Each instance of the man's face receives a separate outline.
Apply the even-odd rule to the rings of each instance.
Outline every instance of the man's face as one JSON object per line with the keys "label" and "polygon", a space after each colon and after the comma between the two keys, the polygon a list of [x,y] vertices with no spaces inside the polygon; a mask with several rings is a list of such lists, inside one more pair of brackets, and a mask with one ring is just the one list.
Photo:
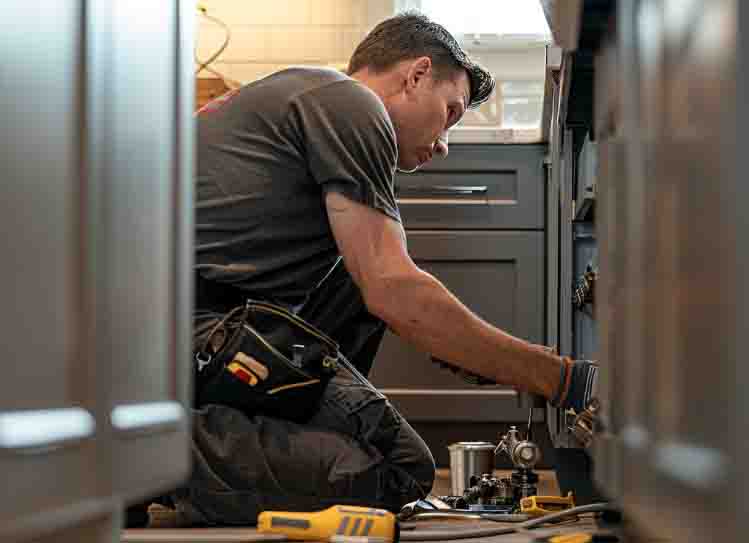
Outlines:
{"label": "man's face", "polygon": [[393,116],[397,137],[399,157],[398,168],[405,171],[413,171],[431,160],[434,154],[447,156],[447,130],[456,124],[462,117],[466,110],[470,95],[470,85],[468,74],[463,70],[456,71],[451,77],[438,82],[434,81],[431,66],[423,70],[417,67],[415,72],[411,74],[403,98]]}

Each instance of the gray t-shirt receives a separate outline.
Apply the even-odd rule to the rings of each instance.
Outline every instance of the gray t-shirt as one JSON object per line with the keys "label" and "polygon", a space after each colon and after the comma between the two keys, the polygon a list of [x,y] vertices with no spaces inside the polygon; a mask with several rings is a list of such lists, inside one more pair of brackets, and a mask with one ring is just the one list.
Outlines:
{"label": "gray t-shirt", "polygon": [[339,256],[329,224],[323,194],[332,190],[376,209],[400,222],[393,184],[397,155],[395,132],[385,107],[377,95],[365,86],[344,74],[331,69],[296,68],[285,70],[248,85],[209,104],[197,116],[198,154],[196,194],[196,267],[203,278],[236,286],[258,298],[296,305],[322,278]]}

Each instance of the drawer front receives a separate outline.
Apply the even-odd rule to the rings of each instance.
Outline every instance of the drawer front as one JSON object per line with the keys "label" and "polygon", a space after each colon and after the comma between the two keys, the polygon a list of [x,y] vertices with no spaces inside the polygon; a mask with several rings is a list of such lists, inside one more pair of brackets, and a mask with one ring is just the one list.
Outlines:
{"label": "drawer front", "polygon": [[[542,232],[518,232],[444,231],[412,232],[408,233],[410,252],[419,266],[436,276],[464,303],[485,320],[516,336],[538,343],[543,341],[544,323],[543,252],[544,236]],[[522,420],[528,411],[519,409],[515,392],[505,387],[473,387],[431,361],[430,357],[388,331],[379,352],[371,376],[372,380],[410,420],[448,420],[495,421]]]}
{"label": "drawer front", "polygon": [[437,159],[423,169],[411,174],[399,174],[396,179],[396,194],[406,229],[544,229],[544,188],[543,161],[546,147],[542,145],[452,145],[447,159]]}

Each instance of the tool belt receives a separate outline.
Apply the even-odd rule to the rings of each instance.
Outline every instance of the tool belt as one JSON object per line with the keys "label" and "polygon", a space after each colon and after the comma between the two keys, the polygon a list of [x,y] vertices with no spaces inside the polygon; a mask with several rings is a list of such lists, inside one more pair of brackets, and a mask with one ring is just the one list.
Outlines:
{"label": "tool belt", "polygon": [[261,413],[299,422],[307,420],[314,414],[327,384],[335,374],[341,357],[338,344],[311,324],[282,307],[271,303],[248,300],[245,304],[232,309],[222,316],[195,350],[196,375],[195,384],[195,401],[197,405],[220,404],[231,406],[250,416]]}
{"label": "tool belt", "polygon": [[[384,323],[369,314],[358,289],[346,270],[342,259],[338,258],[320,282],[310,290],[295,312],[276,304],[247,299],[248,293],[230,285],[207,280],[196,273],[196,306],[206,318],[195,330],[196,344],[192,345],[195,358],[195,406],[215,403],[233,406],[250,416],[261,413],[303,422],[312,417],[326,386],[339,367],[345,368],[354,379],[370,387],[366,377],[385,329]],[[356,365],[352,364],[345,354],[356,359]]]}

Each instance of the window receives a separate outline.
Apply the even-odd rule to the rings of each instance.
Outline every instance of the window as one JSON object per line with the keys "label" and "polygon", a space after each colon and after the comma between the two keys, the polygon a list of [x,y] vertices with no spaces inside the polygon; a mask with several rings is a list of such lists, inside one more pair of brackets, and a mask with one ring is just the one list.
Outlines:
{"label": "window", "polygon": [[459,125],[451,130],[450,142],[481,142],[522,143],[540,141],[546,67],[546,48],[553,41],[542,9],[538,0],[423,0],[401,0],[396,4],[399,10],[418,9],[448,29],[474,59],[491,71],[497,81],[496,90],[489,100],[478,109],[468,111]]}
{"label": "window", "polygon": [[415,2],[405,2],[403,8],[412,7],[419,9],[444,26],[454,35],[477,34],[494,34],[502,37],[519,36],[536,37],[550,41],[550,32],[539,0],[465,0],[458,2],[451,0],[422,0]]}

